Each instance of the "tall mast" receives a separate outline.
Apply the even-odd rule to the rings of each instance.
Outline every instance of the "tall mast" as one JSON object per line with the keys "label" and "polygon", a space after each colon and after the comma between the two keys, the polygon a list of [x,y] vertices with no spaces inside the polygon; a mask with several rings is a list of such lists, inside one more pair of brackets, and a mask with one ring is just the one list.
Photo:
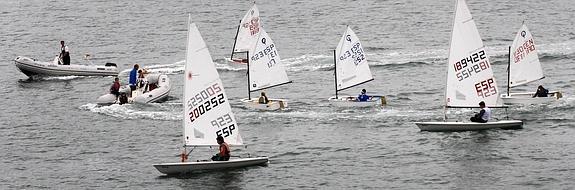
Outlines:
{"label": "tall mast", "polygon": [[241,27],[241,21],[243,20],[240,20],[238,25],[236,34],[234,39],[234,43],[231,54],[230,59],[233,60],[233,56],[235,51],[235,47],[237,42],[237,37],[239,33],[240,25]]}
{"label": "tall mast", "polygon": [[335,87],[335,91],[336,99],[338,99],[337,81],[337,71],[336,56],[336,50],[333,50],[334,66],[334,74],[335,78],[334,76],[335,82],[334,80]]}
{"label": "tall mast", "polygon": [[251,100],[251,95],[250,91],[251,93],[250,86],[250,77],[249,66],[250,64],[249,51],[245,52],[247,53],[247,64],[246,62],[247,68],[247,84],[248,100]]}
{"label": "tall mast", "polygon": [[509,46],[508,62],[508,66],[507,71],[508,72],[507,79],[508,84],[507,87],[507,96],[511,95],[510,94],[510,73],[511,57],[511,46]]}

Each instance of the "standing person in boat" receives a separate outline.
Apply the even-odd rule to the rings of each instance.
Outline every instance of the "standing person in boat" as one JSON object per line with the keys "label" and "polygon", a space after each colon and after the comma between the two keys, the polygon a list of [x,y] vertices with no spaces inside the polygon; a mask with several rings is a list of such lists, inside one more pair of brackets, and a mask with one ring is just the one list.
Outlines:
{"label": "standing person in boat", "polygon": [[481,109],[482,110],[478,113],[474,115],[476,116],[470,118],[471,121],[474,122],[485,123],[489,120],[491,115],[491,111],[490,108],[486,107],[485,103],[482,100],[479,104],[479,105]]}
{"label": "standing person in boat", "polygon": [[361,93],[358,97],[357,100],[360,101],[368,101],[369,97],[370,96],[366,95],[366,90],[364,89],[362,89]]}
{"label": "standing person in boat", "polygon": [[224,143],[224,139],[222,136],[218,136],[216,139],[218,144],[219,144],[219,153],[212,157],[212,160],[215,161],[228,161],[230,157],[230,150],[229,146],[225,141]]}
{"label": "standing person in boat", "polygon": [[135,64],[132,69],[129,76],[129,85],[132,91],[136,90],[137,84],[137,77],[139,66],[138,64]]}
{"label": "standing person in boat", "polygon": [[120,95],[120,92],[119,91],[121,86],[119,80],[120,79],[116,77],[113,84],[110,89],[110,93],[115,95],[117,100]]}
{"label": "standing person in boat", "polygon": [[59,57],[59,59],[63,65],[70,65],[70,58],[68,46],[66,46],[64,41],[61,41],[61,51]]}
{"label": "standing person in boat", "polygon": [[548,92],[550,92],[541,85],[539,85],[537,90],[535,94],[533,95],[534,99],[536,97],[548,97]]}
{"label": "standing person in boat", "polygon": [[138,86],[139,88],[143,88],[145,89],[144,92],[146,92],[147,86],[148,85],[147,82],[148,82],[146,76],[144,75],[148,74],[147,70],[145,69],[141,69],[139,70],[138,71]]}
{"label": "standing person in boat", "polygon": [[270,102],[269,101],[265,93],[266,92],[261,92],[261,94],[258,100],[258,103],[262,104],[266,104]]}

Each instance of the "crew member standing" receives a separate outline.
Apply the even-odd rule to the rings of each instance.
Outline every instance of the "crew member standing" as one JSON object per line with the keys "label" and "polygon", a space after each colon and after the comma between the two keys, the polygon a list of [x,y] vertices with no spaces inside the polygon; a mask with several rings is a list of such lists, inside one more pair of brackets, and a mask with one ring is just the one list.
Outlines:
{"label": "crew member standing", "polygon": [[61,51],[59,57],[60,60],[63,65],[70,65],[70,59],[69,50],[67,46],[66,46],[64,41],[61,41]]}

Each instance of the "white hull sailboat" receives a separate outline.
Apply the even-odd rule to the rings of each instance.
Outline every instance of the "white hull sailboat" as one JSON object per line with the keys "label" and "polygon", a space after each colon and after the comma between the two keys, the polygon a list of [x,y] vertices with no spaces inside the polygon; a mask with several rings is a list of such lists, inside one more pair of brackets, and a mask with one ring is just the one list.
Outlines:
{"label": "white hull sailboat", "polygon": [[381,106],[386,105],[385,96],[371,96],[365,101],[359,101],[357,96],[344,96],[338,95],[338,92],[353,87],[372,81],[374,79],[372,75],[362,46],[359,39],[350,27],[348,26],[345,33],[342,36],[337,47],[334,51],[334,60],[335,96],[329,98],[328,101],[333,105],[339,107],[358,107]]}
{"label": "white hull sailboat", "polygon": [[[138,88],[134,91],[131,91],[129,85],[122,86],[118,92],[123,93],[129,95],[127,103],[143,103],[141,104],[159,102],[167,98],[171,89],[170,80],[166,74],[149,74],[146,78],[144,86]],[[96,102],[100,105],[106,105],[115,104],[119,103],[115,95],[109,93],[99,97]]]}
{"label": "white hull sailboat", "polygon": [[[169,175],[177,175],[209,170],[218,170],[262,165],[266,165],[269,161],[269,157],[254,157],[240,158],[234,157],[227,161],[202,161],[188,162],[187,159],[190,154],[187,149],[189,147],[217,147],[216,137],[222,136],[229,145],[234,146],[238,146],[243,145],[243,140],[240,134],[239,126],[236,121],[220,78],[204,40],[202,38],[197,27],[194,23],[189,23],[186,61],[184,77],[184,111],[183,128],[184,134],[183,139],[184,149],[182,155],[182,161],[175,163],[165,163],[152,165],[160,172]],[[235,156],[233,152],[231,154]]]}
{"label": "white hull sailboat", "polygon": [[545,78],[540,61],[538,57],[537,50],[532,35],[524,23],[514,39],[512,46],[509,47],[508,74],[507,94],[501,94],[501,98],[504,104],[521,104],[525,105],[534,104],[543,104],[552,102],[562,98],[561,92],[555,91],[549,92],[547,97],[533,97],[535,93],[512,93],[511,88],[518,86],[525,85]]}
{"label": "white hull sailboat", "polygon": [[287,99],[268,98],[269,102],[267,103],[259,103],[259,98],[251,98],[251,93],[291,83],[287,75],[286,70],[277,51],[276,46],[265,30],[261,27],[259,30],[259,35],[255,44],[254,45],[252,50],[246,52],[248,56],[247,67],[248,71],[247,75],[248,93],[248,97],[241,100],[245,106],[252,109],[265,110],[271,111],[287,108]]}
{"label": "white hull sailboat", "polygon": [[14,61],[16,66],[21,72],[30,77],[35,76],[118,76],[118,71],[117,67],[115,63],[107,63],[104,65],[77,65],[79,64],[64,65],[58,64],[59,60],[57,56],[52,62],[46,62],[38,61],[34,59],[22,56],[17,56]]}
{"label": "white hull sailboat", "polygon": [[[501,107],[498,103],[499,91],[488,57],[485,52],[485,48],[470,12],[464,0],[457,0],[450,46],[449,57],[447,68],[447,78],[445,92],[445,96],[446,108],[473,108],[478,107],[478,103],[482,101],[489,107]],[[446,121],[434,122],[416,122],[415,124],[423,131],[430,131],[434,132],[445,131],[466,131],[483,130],[496,128],[511,129],[517,129],[522,128],[523,122],[519,120],[512,120],[492,121],[490,120],[486,123],[462,122],[450,122]]]}
{"label": "white hull sailboat", "polygon": [[269,163],[269,159],[266,157],[257,157],[255,158],[248,158],[238,159],[226,161],[199,161],[191,162],[169,163],[159,164],[153,165],[156,169],[162,173],[169,175],[176,175],[186,173],[191,173],[197,171],[213,170],[230,169],[261,165],[264,166]]}
{"label": "white hull sailboat", "polygon": [[256,42],[259,36],[260,28],[262,28],[261,21],[259,15],[259,11],[254,1],[254,4],[243,17],[238,26],[232,51],[230,59],[232,62],[240,64],[246,64],[248,60],[247,59],[247,52],[250,51]]}

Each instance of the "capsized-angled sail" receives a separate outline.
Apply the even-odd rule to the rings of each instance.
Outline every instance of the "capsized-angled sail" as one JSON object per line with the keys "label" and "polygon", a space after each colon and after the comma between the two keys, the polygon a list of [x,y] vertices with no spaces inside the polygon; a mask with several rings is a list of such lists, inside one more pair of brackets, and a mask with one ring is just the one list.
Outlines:
{"label": "capsized-angled sail", "polygon": [[243,144],[235,117],[231,110],[228,98],[225,92],[220,78],[207,47],[198,30],[194,23],[189,23],[188,39],[185,70],[184,77],[185,84],[184,85],[184,140],[185,146],[211,146],[218,145],[215,138],[220,135],[224,137],[226,142],[231,145],[239,145]]}
{"label": "capsized-angled sail", "polygon": [[236,39],[235,46],[233,52],[243,52],[251,50],[256,42],[260,32],[261,26],[262,28],[261,21],[259,15],[259,11],[255,3],[249,11],[245,14],[240,23]]}
{"label": "capsized-angled sail", "polygon": [[365,82],[373,80],[373,77],[370,70],[366,57],[359,39],[349,26],[346,31],[340,40],[335,52],[336,54],[335,58],[337,81],[336,80],[337,86],[337,90],[343,90]]}
{"label": "capsized-angled sail", "polygon": [[255,91],[291,82],[288,77],[285,67],[282,62],[276,48],[276,46],[265,30],[261,27],[259,37],[256,44],[253,49],[249,54],[249,79],[250,91]]}
{"label": "capsized-angled sail", "polygon": [[544,78],[542,69],[532,35],[524,23],[521,28],[516,35],[511,48],[509,71],[510,80],[509,81],[509,86],[513,87],[517,86],[531,82]]}
{"label": "capsized-angled sail", "polygon": [[464,0],[457,0],[456,11],[454,20],[449,53],[449,58],[447,66],[447,83],[445,95],[446,101],[446,105],[450,107],[477,107],[480,101],[484,101],[487,106],[498,106],[499,89],[493,74],[492,66],[485,51],[483,43],[470,12]]}

